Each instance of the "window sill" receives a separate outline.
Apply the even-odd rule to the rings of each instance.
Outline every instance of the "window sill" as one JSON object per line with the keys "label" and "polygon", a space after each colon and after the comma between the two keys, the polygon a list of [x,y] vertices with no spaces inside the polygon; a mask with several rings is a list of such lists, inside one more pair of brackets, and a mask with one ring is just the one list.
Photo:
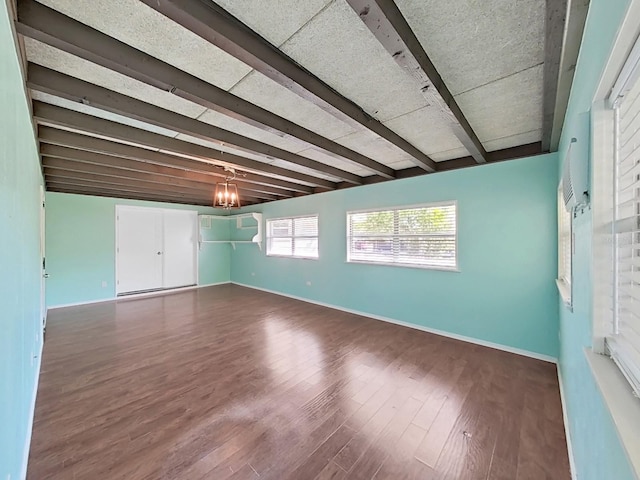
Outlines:
{"label": "window sill", "polygon": [[631,466],[638,478],[640,478],[640,431],[638,427],[640,423],[640,400],[632,392],[631,386],[612,360],[606,356],[595,353],[587,347],[585,354],[596,382],[614,422],[618,435],[625,450]]}
{"label": "window sill", "polygon": [[556,284],[561,298],[565,306],[571,311],[573,310],[572,303],[571,286],[567,284],[564,280],[556,279]]}
{"label": "window sill", "polygon": [[267,252],[266,257],[281,258],[297,259],[304,260],[311,260],[318,261],[319,259],[319,255],[318,257],[304,256],[282,255],[278,254],[268,254]]}
{"label": "window sill", "polygon": [[359,260],[347,260],[346,263],[353,264],[375,265],[378,266],[387,266],[403,268],[410,268],[426,270],[446,271],[460,273],[459,268],[455,267],[444,267],[424,265],[414,264],[401,263],[387,262],[363,261]]}

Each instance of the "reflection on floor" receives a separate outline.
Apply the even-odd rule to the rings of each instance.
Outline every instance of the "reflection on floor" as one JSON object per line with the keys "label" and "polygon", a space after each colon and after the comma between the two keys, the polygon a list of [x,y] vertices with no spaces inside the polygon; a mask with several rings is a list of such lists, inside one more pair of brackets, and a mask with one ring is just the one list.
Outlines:
{"label": "reflection on floor", "polygon": [[29,466],[29,479],[224,479],[228,478],[293,479],[428,479],[561,480],[570,478],[555,365],[233,285],[223,285],[162,296],[59,309],[49,315]]}

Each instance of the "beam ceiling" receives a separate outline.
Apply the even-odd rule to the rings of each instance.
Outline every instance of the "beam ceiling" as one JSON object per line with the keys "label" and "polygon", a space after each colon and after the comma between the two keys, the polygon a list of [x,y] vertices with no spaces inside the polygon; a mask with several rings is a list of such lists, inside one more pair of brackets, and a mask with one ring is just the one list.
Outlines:
{"label": "beam ceiling", "polygon": [[[183,198],[197,198],[209,202],[209,207],[213,202],[214,191],[180,190],[158,188],[158,184],[152,184],[141,182],[133,185],[122,181],[110,181],[105,178],[98,175],[92,179],[88,179],[89,175],[83,175],[78,172],[68,172],[64,170],[45,168],[45,179],[48,184],[53,183],[60,187],[69,186],[83,186],[88,188],[93,187],[104,190],[118,190],[143,194],[147,193],[169,197],[175,196]],[[263,199],[249,195],[242,195],[243,201],[259,202]]]}
{"label": "beam ceiling", "polygon": [[[80,152],[76,154],[59,153],[55,150],[62,147],[55,147],[51,148],[43,148],[42,154],[43,162],[43,167],[57,168],[88,175],[94,174],[111,176],[110,181],[115,182],[114,178],[126,180],[133,186],[139,181],[154,183],[156,189],[161,190],[165,187],[176,190],[198,190],[208,192],[212,194],[215,190],[216,183],[196,181],[175,176],[175,172],[167,172],[167,167],[161,167],[163,173],[159,173],[154,169],[149,169],[139,162],[111,157],[106,158],[117,160],[116,164],[109,160],[103,163],[100,154],[95,154],[88,152]],[[250,196],[267,200],[276,200],[282,198],[287,198],[246,189],[242,183],[233,181],[243,193]],[[82,177],[88,180],[88,177]]]}
{"label": "beam ceiling", "polygon": [[268,131],[286,135],[297,139],[311,146],[316,147],[336,158],[344,159],[386,178],[394,178],[394,172],[391,168],[315,133],[236,96],[123,43],[33,0],[20,1],[18,30],[25,35],[130,77],[181,97],[185,99]]}
{"label": "beam ceiling", "polygon": [[211,206],[211,201],[199,198],[173,197],[161,194],[157,194],[133,192],[129,192],[125,190],[109,189],[97,189],[93,187],[88,187],[72,185],[66,186],[61,186],[57,184],[53,186],[46,184],[46,191],[72,194],[98,196],[121,199],[124,198],[138,200],[161,202],[173,203],[190,205]]}
{"label": "beam ceiling", "polygon": [[[443,0],[423,4],[422,0],[322,0],[299,6],[290,1],[267,4],[253,0],[242,6],[230,0],[120,0],[95,4],[90,0],[17,0],[16,28],[23,53],[47,188],[56,191],[210,205],[215,184],[228,176],[227,168],[238,172],[236,183],[245,203],[257,203],[508,160],[556,150],[589,0],[531,0],[523,9],[510,4],[496,10],[496,0],[465,6],[463,11]],[[488,32],[492,19],[504,25],[501,36]]]}
{"label": "beam ceiling", "polygon": [[361,184],[361,177],[339,169],[284,150],[199,121],[183,115],[141,101],[35,64],[28,63],[27,84],[31,89],[104,110],[126,117],[222,145],[228,145],[248,153],[256,153],[264,156],[265,161],[277,158],[323,173],[354,184]]}
{"label": "beam ceiling", "polygon": [[89,133],[116,140],[124,141],[154,149],[166,151],[179,155],[184,155],[204,161],[238,167],[258,173],[277,176],[290,181],[313,186],[319,186],[329,189],[335,188],[335,183],[316,177],[275,166],[225,152],[202,146],[122,124],[38,101],[33,101],[33,115],[39,122]]}
{"label": "beam ceiling", "polygon": [[[223,174],[217,177],[209,174],[140,161],[71,148],[48,144],[41,144],[41,155],[52,157],[79,161],[129,170],[153,173],[167,177],[184,179],[189,182],[195,182],[213,187],[222,180]],[[293,192],[271,187],[261,186],[245,182],[241,178],[233,181],[243,190],[255,192],[256,195],[262,193],[267,194],[264,198],[274,199],[278,197],[284,198],[293,196]]]}
{"label": "beam ceiling", "polygon": [[486,163],[487,153],[459,106],[417,38],[393,0],[346,0],[371,32],[390,54],[399,66],[409,73],[416,79],[421,91],[433,103],[435,108],[440,108],[443,117],[450,122],[452,128],[461,142],[478,163]]}
{"label": "beam ceiling", "polygon": [[[41,150],[45,149],[47,144],[68,147],[77,150],[83,150],[141,162],[174,168],[192,172],[210,175],[215,178],[225,178],[228,174],[223,171],[222,167],[205,162],[181,157],[89,136],[42,125],[38,127],[38,137],[41,143]],[[247,189],[284,196],[293,196],[293,192],[306,193],[313,193],[313,188],[274,178],[245,172],[241,174],[242,182],[246,182]]]}
{"label": "beam ceiling", "polygon": [[214,45],[307,100],[317,105],[337,117],[361,129],[367,129],[391,143],[407,153],[415,164],[428,172],[434,172],[436,168],[435,162],[429,157],[399,135],[368,114],[363,109],[340,94],[236,19],[214,2],[204,2],[197,0],[141,0],[146,4]]}
{"label": "beam ceiling", "polygon": [[551,147],[553,129],[554,125],[554,116],[556,112],[556,105],[558,101],[558,83],[559,81],[563,39],[567,14],[567,8],[568,0],[546,0],[545,47],[544,80],[543,117],[542,147],[544,151],[549,151]]}

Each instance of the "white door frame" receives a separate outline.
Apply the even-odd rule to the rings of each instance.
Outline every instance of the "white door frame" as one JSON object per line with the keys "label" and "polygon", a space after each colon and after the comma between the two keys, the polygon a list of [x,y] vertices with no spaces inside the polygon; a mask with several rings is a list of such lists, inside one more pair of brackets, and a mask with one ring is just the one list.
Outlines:
{"label": "white door frame", "polygon": [[[176,210],[193,213],[195,214],[196,222],[196,242],[195,249],[196,253],[195,266],[196,287],[200,284],[199,277],[199,236],[200,232],[199,213],[197,210],[181,209],[169,209],[154,207],[147,207],[123,204],[116,204],[115,206],[113,219],[115,224],[114,253],[114,297],[119,296],[118,287],[119,282],[118,259],[118,214],[121,209],[131,209],[151,211],[155,211]],[[186,287],[178,287],[163,289],[166,290],[182,289]]]}
{"label": "white door frame", "polygon": [[42,331],[44,331],[46,327],[47,312],[46,301],[46,279],[48,275],[46,272],[46,255],[45,232],[46,223],[45,220],[45,188],[42,183],[40,186],[40,260],[41,275],[40,298],[41,323]]}

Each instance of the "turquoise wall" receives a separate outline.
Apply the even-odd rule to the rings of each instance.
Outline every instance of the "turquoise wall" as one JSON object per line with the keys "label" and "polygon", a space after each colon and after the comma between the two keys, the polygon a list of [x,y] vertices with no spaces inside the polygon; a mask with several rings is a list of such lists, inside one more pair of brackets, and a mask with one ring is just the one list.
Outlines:
{"label": "turquoise wall", "polygon": [[[584,354],[584,349],[592,344],[591,280],[591,211],[578,212],[573,224],[575,236],[575,252],[573,260],[573,273],[574,277],[573,296],[574,311],[571,312],[560,303],[560,368],[577,474],[580,480],[598,480],[605,479],[626,480],[635,478],[620,442],[611,417],[596,384]],[[629,0],[591,0],[590,8],[561,139],[560,152],[565,152],[571,137],[578,139],[579,148],[571,152],[585,162],[590,161],[589,142],[589,112],[603,70],[610,53],[617,32],[629,4]]]}
{"label": "turquoise wall", "polygon": [[19,479],[24,473],[24,463],[29,444],[34,390],[37,380],[39,360],[41,349],[40,286],[40,192],[41,178],[38,155],[29,111],[5,2],[0,2],[0,273],[0,479]]}
{"label": "turquoise wall", "polygon": [[[574,222],[576,249],[574,259],[574,312],[570,312],[559,302],[553,281],[556,275],[555,194],[559,169],[557,155],[549,155],[270,203],[245,210],[261,211],[267,217],[320,213],[320,257],[318,261],[267,257],[253,245],[239,245],[235,252],[227,246],[212,246],[214,261],[204,260],[200,263],[201,284],[228,280],[251,285],[542,354],[559,358],[577,476],[582,480],[635,479],[582,350],[591,345],[591,273],[590,269],[591,211],[579,212]],[[345,214],[348,210],[450,200],[458,200],[460,273],[346,263]],[[48,194],[47,248],[49,263],[48,304],[62,304],[113,297],[113,210],[116,200],[56,194]],[[592,0],[559,151],[566,151],[571,136],[580,140],[575,155],[589,162],[588,116],[593,96],[629,1]],[[16,168],[28,168],[9,159],[14,176],[12,181],[2,183],[8,175],[0,175],[3,231],[36,232],[36,174],[17,175]],[[16,323],[2,339],[4,354],[21,356],[30,347],[23,324]],[[0,252],[23,252],[33,263],[36,233],[15,238],[2,235]],[[10,372],[3,361],[3,385],[21,386],[25,398],[33,384],[33,374],[26,365]],[[3,307],[6,298],[17,304],[16,288],[25,293],[35,289],[16,285],[14,273],[0,278]],[[10,124],[0,132],[17,150],[30,128]],[[9,438],[22,438],[28,412],[1,420],[17,427]],[[26,318],[33,318],[35,306],[31,301],[8,309]],[[3,430],[0,451],[3,467],[13,457]],[[8,272],[25,272],[15,254],[0,258],[10,264]],[[10,87],[2,89],[2,106],[15,103]],[[12,198],[6,201],[7,189],[17,186],[15,178],[29,187],[9,192]],[[2,405],[2,416],[29,402],[19,402],[14,407]],[[33,156],[31,137],[24,139],[28,157]],[[6,140],[3,144],[2,169],[7,169]],[[16,72],[1,70],[2,81]],[[8,218],[7,212],[30,209]],[[240,236],[253,234],[243,230],[232,234]],[[100,286],[102,280],[109,282],[106,290]],[[38,281],[31,277],[24,285]]]}
{"label": "turquoise wall", "polygon": [[[319,213],[319,260],[293,259],[267,256],[251,244],[232,252],[231,281],[251,285],[392,319],[554,357],[558,355],[558,324],[557,293],[554,281],[557,271],[556,218],[556,192],[558,180],[557,155],[550,155],[536,157],[342,190],[285,200],[247,208],[242,211],[261,211],[265,218]],[[458,207],[458,244],[460,272],[346,263],[346,212],[352,210],[436,202],[456,199]]]}
{"label": "turquoise wall", "polygon": [[[115,207],[119,204],[151,207],[196,210],[202,214],[220,215],[220,211],[206,207],[140,201],[49,192],[46,196],[46,247],[47,271],[50,275],[46,287],[47,307],[115,298]],[[203,244],[199,252],[199,284],[203,285],[230,281],[230,244]],[[229,221],[213,221],[211,230],[204,231],[205,239],[229,238]],[[101,286],[106,281],[106,287]]]}

